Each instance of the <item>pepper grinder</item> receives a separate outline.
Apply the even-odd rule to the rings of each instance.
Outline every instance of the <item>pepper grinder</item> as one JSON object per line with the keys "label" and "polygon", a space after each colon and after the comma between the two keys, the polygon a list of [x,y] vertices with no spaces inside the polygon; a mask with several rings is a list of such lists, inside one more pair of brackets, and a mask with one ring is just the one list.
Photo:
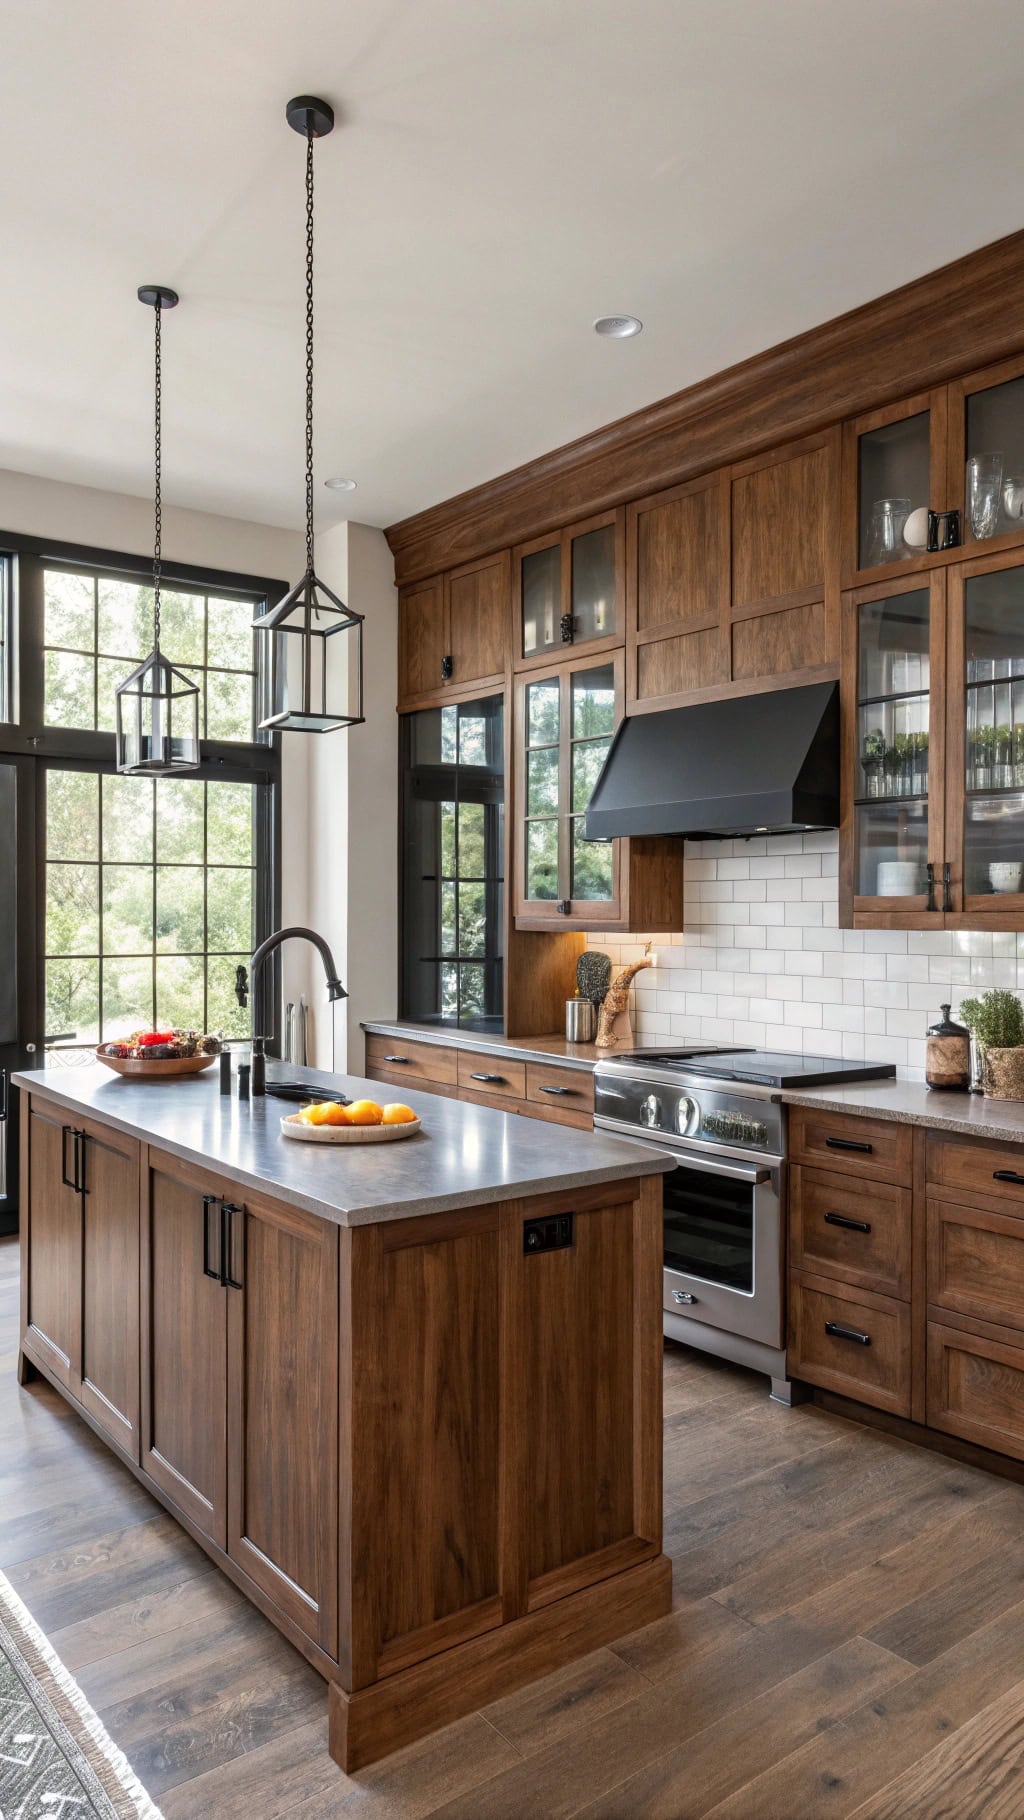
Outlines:
{"label": "pepper grinder", "polygon": [[969,1089],[971,1076],[970,1057],[970,1035],[967,1029],[951,1020],[949,1003],[940,1007],[942,1019],[928,1029],[926,1048],[926,1084],[932,1089],[965,1091]]}
{"label": "pepper grinder", "polygon": [[239,1101],[250,1101],[250,1063],[240,1063],[237,1073],[237,1088]]}
{"label": "pepper grinder", "polygon": [[266,1073],[265,1036],[254,1036],[252,1040],[252,1060],[251,1089],[253,1096],[264,1096],[266,1092]]}

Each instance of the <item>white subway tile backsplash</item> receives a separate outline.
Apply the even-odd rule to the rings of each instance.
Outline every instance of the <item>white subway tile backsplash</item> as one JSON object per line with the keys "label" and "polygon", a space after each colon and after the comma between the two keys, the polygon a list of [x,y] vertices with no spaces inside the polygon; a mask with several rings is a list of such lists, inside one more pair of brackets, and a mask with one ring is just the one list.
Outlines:
{"label": "white subway tile backsplash", "polygon": [[586,938],[619,965],[642,955],[646,941],[652,941],[658,964],[636,981],[634,1027],[642,1038],[719,1041],[796,1050],[803,1047],[856,1060],[890,1061],[910,1077],[923,1071],[926,1030],[948,998],[956,1015],[961,998],[993,985],[1024,991],[1024,932],[840,930],[838,926],[838,838],[834,830],[815,834],[686,843],[685,930],[607,939],[599,933]]}

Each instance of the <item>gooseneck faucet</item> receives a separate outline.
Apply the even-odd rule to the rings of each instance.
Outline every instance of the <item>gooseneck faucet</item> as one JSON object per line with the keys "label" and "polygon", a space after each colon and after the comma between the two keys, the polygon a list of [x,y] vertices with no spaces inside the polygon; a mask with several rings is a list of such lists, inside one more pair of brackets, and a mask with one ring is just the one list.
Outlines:
{"label": "gooseneck faucet", "polygon": [[[276,932],[264,940],[252,954],[250,962],[250,977],[253,994],[257,993],[265,963],[271,953],[289,939],[295,938],[309,941],[320,954],[326,976],[328,1000],[333,1003],[345,998],[348,994],[341,981],[329,946],[325,939],[313,930],[302,926],[292,926]],[[262,1084],[264,1076],[263,1051],[266,1038],[254,1036],[253,1043],[254,1051],[253,1090],[256,1094],[264,1091]],[[236,997],[240,1007],[247,1005],[250,981],[246,980],[244,966],[236,970]]]}

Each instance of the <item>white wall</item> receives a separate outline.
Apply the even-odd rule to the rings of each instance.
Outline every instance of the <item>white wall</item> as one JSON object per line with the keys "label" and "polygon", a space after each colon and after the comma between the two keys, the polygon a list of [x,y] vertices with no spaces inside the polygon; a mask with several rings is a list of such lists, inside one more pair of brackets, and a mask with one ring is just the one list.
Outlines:
{"label": "white wall", "polygon": [[[922,1078],[927,1026],[939,1017],[939,1002],[952,1002],[954,1017],[960,1000],[991,987],[1024,989],[1024,934],[980,931],[850,931],[838,928],[838,834],[828,833],[686,843],[684,932],[652,937],[659,965],[636,976],[634,1026],[638,1037],[727,1042],[895,1063],[900,1076]],[[640,958],[647,936],[631,935],[610,941],[594,934],[587,941],[625,963]]]}
{"label": "white wall", "polygon": [[[350,997],[335,1013],[335,1051],[338,1068],[361,1073],[363,1062],[362,1018],[389,1018],[397,1013],[398,876],[396,695],[397,691],[397,597],[393,580],[393,562],[383,532],[352,522],[323,533],[316,542],[316,572],[353,608],[364,615],[364,725],[309,739],[307,803],[308,922],[328,939]],[[310,990],[317,1064],[331,1065],[331,1015],[324,998],[322,975],[314,956]],[[346,634],[330,640],[333,686],[345,688],[350,639]]]}

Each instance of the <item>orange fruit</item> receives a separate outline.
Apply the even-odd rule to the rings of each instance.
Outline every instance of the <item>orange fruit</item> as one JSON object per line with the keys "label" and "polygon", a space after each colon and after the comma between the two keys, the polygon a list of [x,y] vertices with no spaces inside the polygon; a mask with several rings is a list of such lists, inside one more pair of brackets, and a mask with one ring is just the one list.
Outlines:
{"label": "orange fruit", "polygon": [[379,1125],[382,1121],[383,1116],[381,1107],[376,1102],[366,1099],[354,1101],[347,1109],[347,1122],[353,1125]]}
{"label": "orange fruit", "polygon": [[383,1106],[382,1119],[383,1125],[398,1125],[415,1121],[417,1116],[410,1107],[402,1103],[390,1103]]}
{"label": "orange fruit", "polygon": [[307,1105],[299,1110],[295,1116],[298,1122],[310,1125],[316,1122],[312,1116],[316,1108],[314,1105]]}
{"label": "orange fruit", "polygon": [[349,1124],[348,1112],[347,1108],[335,1102],[324,1102],[320,1108],[321,1116],[318,1123],[328,1126],[345,1126]]}
{"label": "orange fruit", "polygon": [[324,1125],[333,1122],[330,1116],[334,1109],[334,1102],[325,1101],[316,1103],[307,1108],[304,1115],[306,1122],[316,1126]]}

